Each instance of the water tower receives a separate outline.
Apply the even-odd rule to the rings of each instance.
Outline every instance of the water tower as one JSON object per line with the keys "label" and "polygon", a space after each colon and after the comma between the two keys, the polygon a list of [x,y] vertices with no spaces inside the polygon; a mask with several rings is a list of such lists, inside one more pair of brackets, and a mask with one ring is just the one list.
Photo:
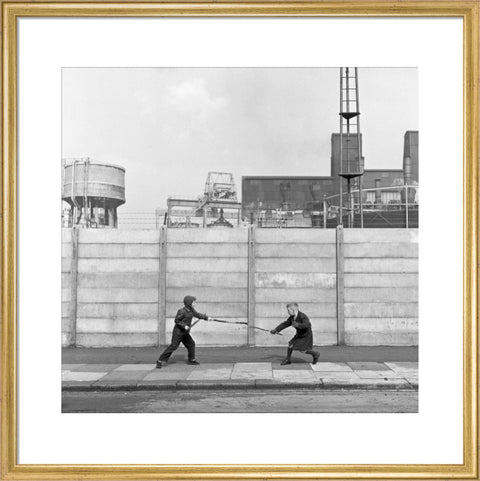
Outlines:
{"label": "water tower", "polygon": [[88,158],[62,160],[62,200],[68,203],[70,208],[68,221],[64,222],[63,225],[73,226],[78,225],[88,228],[117,228],[117,208],[125,202],[125,168],[118,166],[94,161]]}

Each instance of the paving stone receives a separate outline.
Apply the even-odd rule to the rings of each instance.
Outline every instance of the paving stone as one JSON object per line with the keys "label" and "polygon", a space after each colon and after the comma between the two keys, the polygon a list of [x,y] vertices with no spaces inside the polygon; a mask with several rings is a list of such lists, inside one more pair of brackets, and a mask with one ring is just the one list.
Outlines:
{"label": "paving stone", "polygon": [[198,368],[200,366],[189,365],[185,363],[179,363],[181,364],[176,363],[170,364],[172,363],[163,363],[162,368],[160,369],[170,370],[168,371],[175,372],[190,372]]}
{"label": "paving stone", "polygon": [[285,365],[283,366],[279,364],[272,363],[272,368],[274,371],[277,370],[285,370],[289,371],[296,370],[303,371],[301,370],[311,371],[312,367],[312,365],[308,363],[293,363],[289,365]]}
{"label": "paving stone", "polygon": [[318,379],[330,378],[331,379],[346,379],[357,380],[361,378],[356,374],[356,372],[351,370],[349,371],[324,371],[314,372],[314,374],[317,378]]}
{"label": "paving stone", "polygon": [[247,362],[244,362],[240,363],[235,363],[234,368],[234,370],[246,370],[244,371],[251,370],[271,370],[272,368],[272,363],[270,362],[257,362],[259,363],[251,362],[253,363]]}
{"label": "paving stone", "polygon": [[325,371],[329,372],[336,371],[343,371],[352,372],[352,368],[344,362],[319,362],[316,364],[311,366],[311,369],[315,371]]}
{"label": "paving stone", "polygon": [[387,369],[386,365],[384,363],[378,362],[348,362],[347,364],[354,370],[379,370],[383,371]]}
{"label": "paving stone", "polygon": [[187,380],[214,380],[216,379],[221,380],[230,379],[231,374],[232,372],[233,366],[228,368],[208,369],[200,369],[202,370],[197,369],[191,372],[187,378]]}
{"label": "paving stone", "polygon": [[124,364],[122,365],[121,365],[114,370],[118,371],[149,371],[155,369],[155,364]]}
{"label": "paving stone", "polygon": [[77,365],[77,367],[69,369],[70,371],[75,372],[79,371],[86,372],[108,372],[117,368],[121,364],[83,364],[81,365]]}
{"label": "paving stone", "polygon": [[220,369],[220,368],[224,369],[228,369],[232,370],[234,366],[234,363],[202,363],[198,366],[191,366],[194,367],[196,371],[202,370]]}
{"label": "paving stone", "polygon": [[97,381],[109,373],[107,372],[73,372],[71,371],[62,376],[62,381]]}
{"label": "paving stone", "polygon": [[392,379],[399,379],[405,376],[401,374],[390,370],[386,371],[372,370],[355,370],[355,372],[360,378],[365,379],[385,379],[383,378]]}
{"label": "paving stone", "polygon": [[273,380],[292,381],[304,381],[306,380],[317,381],[317,378],[312,371],[301,371],[295,370],[297,371],[273,371]]}
{"label": "paving stone", "polygon": [[385,364],[391,369],[395,371],[395,372],[412,374],[418,372],[418,362],[386,362]]}
{"label": "paving stone", "polygon": [[185,380],[192,371],[187,369],[180,371],[176,370],[172,370],[171,371],[169,367],[165,368],[157,369],[148,373],[143,379],[143,381],[169,380]]}
{"label": "paving stone", "polygon": [[272,370],[268,370],[246,371],[239,371],[234,369],[230,377],[232,380],[237,379],[273,379],[273,375]]}
{"label": "paving stone", "polygon": [[147,371],[118,371],[114,370],[106,375],[102,380],[105,381],[138,381],[144,379],[147,374]]}

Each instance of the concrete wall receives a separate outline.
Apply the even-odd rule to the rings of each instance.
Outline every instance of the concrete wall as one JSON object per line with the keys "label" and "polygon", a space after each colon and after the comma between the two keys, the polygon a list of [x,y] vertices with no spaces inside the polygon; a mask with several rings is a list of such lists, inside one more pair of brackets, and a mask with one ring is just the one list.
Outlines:
{"label": "concrete wall", "polygon": [[[62,234],[62,339],[64,345],[91,346],[152,346],[166,344],[170,338],[175,314],[186,294],[198,296],[197,310],[230,321],[248,322],[252,325],[270,330],[287,317],[285,302],[296,301],[312,321],[316,345],[337,344],[337,262],[336,233],[334,229],[254,229],[176,229],[139,231],[90,229],[78,231],[78,248],[70,230],[65,229]],[[417,231],[412,229],[344,229],[344,290],[345,342],[354,345],[417,345],[418,317],[418,254]],[[200,345],[284,345],[293,333],[290,329],[281,336],[275,336],[237,324],[206,323],[202,321],[194,328],[196,343]]]}
{"label": "concrete wall", "polygon": [[344,229],[344,284],[345,342],[349,345],[418,345],[418,231],[414,229],[349,229]]}
{"label": "concrete wall", "polygon": [[[189,293],[199,298],[196,306],[198,311],[223,320],[247,322],[247,305],[248,229],[167,229],[166,296],[166,340],[170,338],[177,310],[182,306],[182,298]],[[196,343],[200,345],[247,345],[247,329],[245,325],[214,323],[200,321],[194,328]]]}
{"label": "concrete wall", "polygon": [[[287,317],[286,302],[295,301],[299,303],[301,311],[308,315],[313,325],[314,339],[317,345],[329,345],[336,344],[337,336],[336,307],[336,292],[335,229],[257,229],[255,233],[255,322],[257,326],[271,330]],[[294,332],[288,329],[283,336],[273,336],[259,331],[255,332],[255,345],[284,345]]]}

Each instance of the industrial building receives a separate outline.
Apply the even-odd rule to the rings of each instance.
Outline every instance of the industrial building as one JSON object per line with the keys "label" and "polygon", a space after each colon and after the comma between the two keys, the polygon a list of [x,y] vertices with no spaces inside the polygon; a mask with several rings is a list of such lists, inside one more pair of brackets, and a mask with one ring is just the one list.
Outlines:
{"label": "industrial building", "polygon": [[[325,223],[329,228],[338,222],[326,222],[338,216],[337,211],[331,207],[339,204],[338,199],[340,187],[341,158],[340,133],[333,133],[331,137],[331,176],[286,177],[276,176],[242,176],[242,215],[264,227],[274,226],[276,218],[285,217],[294,221],[285,225],[299,226],[298,222],[294,222],[295,218],[303,217],[305,226],[320,226],[318,217],[325,217]],[[418,186],[418,131],[407,131],[404,136],[404,148],[402,169],[363,169],[364,157],[359,165],[364,174],[354,180],[353,189],[357,189],[361,178],[364,202],[367,216],[374,206],[376,218],[381,210],[393,211],[394,207],[405,203],[404,186]],[[409,220],[413,222],[415,217],[418,224],[418,203],[416,199],[416,190],[412,187],[409,191],[410,211],[415,205],[415,211]],[[353,138],[349,142],[354,154],[359,150]],[[347,147],[347,139],[343,137],[343,148]],[[346,183],[343,179],[344,191]],[[358,154],[354,159],[358,161]]]}

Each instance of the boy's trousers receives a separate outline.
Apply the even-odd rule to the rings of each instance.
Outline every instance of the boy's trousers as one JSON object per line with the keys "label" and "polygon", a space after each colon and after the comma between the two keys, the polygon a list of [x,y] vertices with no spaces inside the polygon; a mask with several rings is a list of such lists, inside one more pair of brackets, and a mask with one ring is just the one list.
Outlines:
{"label": "boy's trousers", "polygon": [[190,361],[195,360],[195,342],[191,336],[189,331],[183,331],[177,326],[175,326],[172,333],[172,338],[171,343],[162,353],[159,358],[160,361],[168,361],[172,353],[178,348],[181,342],[187,349],[188,351],[188,360]]}

